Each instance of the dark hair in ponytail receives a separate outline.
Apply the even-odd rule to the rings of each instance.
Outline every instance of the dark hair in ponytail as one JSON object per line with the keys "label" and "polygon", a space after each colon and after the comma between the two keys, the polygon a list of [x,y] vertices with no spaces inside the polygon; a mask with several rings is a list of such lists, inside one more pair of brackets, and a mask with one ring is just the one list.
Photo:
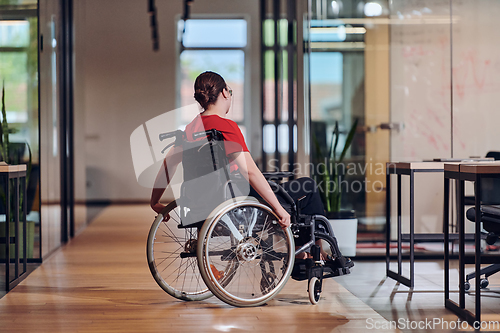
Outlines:
{"label": "dark hair in ponytail", "polygon": [[198,76],[195,81],[194,86],[195,91],[194,96],[195,100],[199,103],[205,111],[210,105],[215,103],[220,93],[227,87],[226,83],[222,77],[218,74],[210,71],[206,71]]}

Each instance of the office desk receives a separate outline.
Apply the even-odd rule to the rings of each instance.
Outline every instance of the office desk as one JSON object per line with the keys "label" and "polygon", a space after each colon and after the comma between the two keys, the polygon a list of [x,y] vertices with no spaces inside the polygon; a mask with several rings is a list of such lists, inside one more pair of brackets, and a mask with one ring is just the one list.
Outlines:
{"label": "office desk", "polygon": [[[462,163],[444,164],[444,215],[443,213],[445,251],[444,251],[445,291],[445,307],[464,319],[473,326],[475,321],[481,322],[480,285],[480,276],[481,254],[480,250],[481,230],[481,214],[480,210],[481,200],[481,180],[484,178],[500,178],[500,162],[483,162],[481,163]],[[449,195],[450,178],[457,181],[458,200],[457,207],[457,219],[459,247],[459,303],[452,301],[449,296],[450,292],[449,281],[449,248],[447,245],[449,241]],[[475,251],[474,260],[470,260],[471,256],[465,257],[465,250],[464,189],[465,181],[470,181],[474,183],[475,195],[476,222],[475,225]],[[475,270],[476,274],[475,285],[475,315],[465,308],[465,263],[475,263]]]}
{"label": "office desk", "polygon": [[[414,225],[414,181],[415,173],[430,172],[443,172],[444,162],[400,162],[392,163],[390,162],[386,164],[386,272],[387,276],[411,288],[414,288],[414,244],[415,240]],[[402,245],[403,237],[401,223],[402,207],[401,200],[402,195],[401,184],[401,179],[402,175],[406,175],[410,177],[410,231],[409,235],[410,247],[410,274],[409,278],[402,275]],[[390,234],[391,230],[390,226],[391,222],[391,174],[397,174],[397,231],[398,237],[397,242],[398,272],[390,271]]]}
{"label": "office desk", "polygon": [[[422,173],[443,172],[445,162],[452,163],[474,162],[493,161],[493,158],[468,158],[466,159],[435,159],[434,161],[416,162],[390,162],[386,163],[386,275],[391,278],[411,288],[414,288],[414,245],[415,241],[443,241],[444,237],[443,233],[426,233],[414,234],[414,218],[415,214],[414,207],[414,181],[415,173]],[[398,236],[397,243],[397,252],[398,272],[390,271],[390,264],[391,200],[391,174],[397,174],[397,232]],[[410,229],[409,234],[403,234],[401,224],[401,199],[402,195],[401,190],[401,175],[408,175],[410,178]],[[406,277],[402,275],[402,241],[410,241],[410,253],[409,257],[410,263],[410,276]],[[454,240],[458,239],[458,234],[452,234],[450,239]],[[474,236],[469,234],[466,237],[473,239],[468,236]]]}
{"label": "office desk", "polygon": [[[0,245],[5,244],[5,264],[6,292],[14,287],[26,276],[27,268],[27,234],[26,211],[26,165],[2,165],[0,168],[0,179],[3,192],[5,195],[5,214],[6,218],[5,227],[5,237],[0,237]],[[20,270],[20,249],[21,239],[23,244],[22,261],[22,270]],[[22,205],[22,215],[20,218],[20,197],[23,198]],[[14,203],[11,207],[11,199],[12,189],[14,190],[13,195]],[[20,230],[21,219],[23,224],[23,231],[21,236]],[[10,247],[11,243],[15,249],[12,255]],[[13,207],[13,220],[9,219]],[[14,227],[13,236],[11,233],[11,227]],[[11,188],[11,180],[13,180],[14,186]],[[13,267],[13,274],[11,274],[11,264]]]}

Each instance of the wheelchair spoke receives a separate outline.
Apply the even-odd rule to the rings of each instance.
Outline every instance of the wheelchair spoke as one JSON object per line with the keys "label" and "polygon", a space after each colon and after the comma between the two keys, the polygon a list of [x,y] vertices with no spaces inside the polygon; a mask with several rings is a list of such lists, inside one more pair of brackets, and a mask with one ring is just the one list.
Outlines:
{"label": "wheelchair spoke", "polygon": [[[149,266],[159,285],[172,296],[183,299],[190,300],[202,300],[212,295],[201,279],[201,277],[198,269],[197,260],[193,252],[198,233],[197,228],[188,228],[180,229],[177,227],[180,223],[179,207],[173,206],[164,220],[159,220],[153,224],[152,229],[148,238],[148,260],[154,264]],[[188,252],[189,256],[181,258],[182,252]]]}
{"label": "wheelchair spoke", "polygon": [[[275,295],[283,286],[291,271],[294,253],[293,248],[293,239],[289,230],[283,230],[276,222],[276,215],[266,206],[257,202],[252,202],[234,206],[223,213],[210,222],[209,227],[202,229],[203,245],[203,262],[206,269],[203,276],[206,283],[217,296],[230,304],[247,306],[262,304]],[[222,277],[218,276],[221,271],[225,271]]]}
{"label": "wheelchair spoke", "polygon": [[176,209],[173,210],[176,215],[177,215],[178,219],[179,220],[175,222],[179,222],[176,224],[180,224],[181,222],[181,218],[179,214],[178,214]]}
{"label": "wheelchair spoke", "polygon": [[[163,272],[173,264],[175,263],[175,260],[171,261],[162,271]],[[169,258],[165,258],[162,262],[162,263],[168,259]],[[170,273],[170,275],[168,277],[172,275]]]}
{"label": "wheelchair spoke", "polygon": [[252,236],[252,232],[257,220],[258,215],[258,211],[255,207],[253,210],[252,208],[252,218],[250,223],[248,227],[248,231],[247,236],[250,237]]}
{"label": "wheelchair spoke", "polygon": [[[179,266],[176,270],[178,272],[177,277],[173,280],[176,282],[178,282],[179,278],[186,272],[189,267],[189,265],[188,261],[185,261],[181,260],[181,262]],[[186,263],[186,266],[183,270],[182,267],[183,267],[184,263]],[[182,269],[182,272],[181,270]],[[185,274],[184,275],[185,277]]]}
{"label": "wheelchair spoke", "polygon": [[183,246],[183,244],[181,244],[181,241],[178,236],[176,236],[174,232],[171,230],[169,226],[165,224],[165,225],[170,233],[169,235],[166,231],[162,229],[162,231],[165,235],[165,237],[169,237],[171,238],[180,245]]}
{"label": "wheelchair spoke", "polygon": [[[186,280],[187,274],[184,274],[184,279],[182,285],[182,290],[184,290]],[[188,267],[187,266],[186,270],[189,268],[192,268],[192,264],[193,262],[192,260],[190,264],[188,261]],[[192,275],[191,277],[191,282],[192,280]]]}

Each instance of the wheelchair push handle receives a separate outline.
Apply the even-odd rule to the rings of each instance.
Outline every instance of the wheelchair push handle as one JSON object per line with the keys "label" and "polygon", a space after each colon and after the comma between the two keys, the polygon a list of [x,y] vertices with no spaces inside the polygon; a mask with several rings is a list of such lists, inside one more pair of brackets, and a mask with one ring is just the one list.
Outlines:
{"label": "wheelchair push handle", "polygon": [[162,141],[171,138],[176,137],[175,141],[169,144],[162,149],[161,153],[164,154],[165,151],[172,146],[181,144],[185,134],[182,130],[175,130],[177,131],[168,132],[159,134],[159,140]]}
{"label": "wheelchair push handle", "polygon": [[193,139],[196,140],[203,137],[208,137],[206,138],[210,141],[214,139],[217,140],[223,140],[223,134],[219,131],[215,129],[211,129],[209,130],[193,133]]}
{"label": "wheelchair push handle", "polygon": [[174,137],[177,139],[182,139],[184,132],[181,130],[175,130],[177,131],[168,132],[159,134],[159,140],[162,141],[166,139],[172,138]]}

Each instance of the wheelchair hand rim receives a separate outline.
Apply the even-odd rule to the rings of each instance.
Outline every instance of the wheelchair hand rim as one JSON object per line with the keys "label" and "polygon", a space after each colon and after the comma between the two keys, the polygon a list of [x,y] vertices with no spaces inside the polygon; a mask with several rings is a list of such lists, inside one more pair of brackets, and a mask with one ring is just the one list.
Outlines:
{"label": "wheelchair hand rim", "polygon": [[[282,277],[272,292],[255,298],[248,299],[237,296],[225,290],[225,289],[216,278],[209,266],[208,257],[209,259],[209,246],[210,239],[198,239],[202,244],[199,243],[198,251],[198,257],[202,264],[204,272],[210,280],[214,288],[210,287],[210,283],[206,283],[211,291],[219,298],[221,299],[221,294],[225,296],[229,297],[238,302],[243,306],[247,303],[251,302],[251,305],[258,305],[262,304],[276,296],[286,283],[292,271],[294,262],[295,254],[293,238],[289,227],[283,230],[288,240],[288,265]],[[227,200],[231,203],[213,215],[209,222],[205,224],[203,229],[209,229],[199,234],[210,235],[217,223],[213,221],[218,221],[222,216],[231,210],[243,206],[251,206],[263,209],[274,216],[278,220],[277,216],[272,210],[272,209],[253,198],[249,197],[239,202],[234,202],[234,200]],[[222,298],[225,302],[224,297]]]}

